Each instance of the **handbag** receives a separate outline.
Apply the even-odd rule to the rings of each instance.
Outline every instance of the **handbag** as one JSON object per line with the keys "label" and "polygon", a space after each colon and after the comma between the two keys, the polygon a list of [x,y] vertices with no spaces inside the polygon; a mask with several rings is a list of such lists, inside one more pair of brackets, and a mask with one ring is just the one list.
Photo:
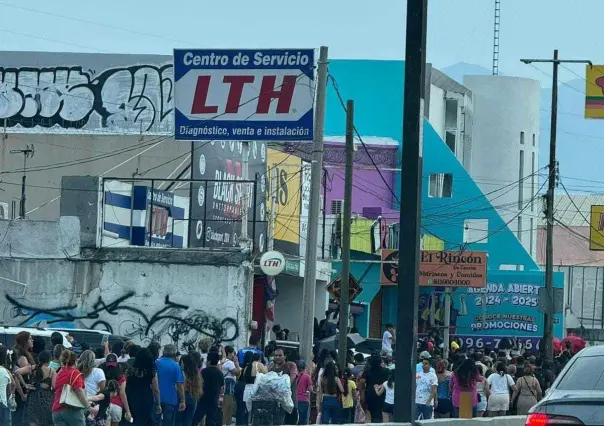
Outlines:
{"label": "handbag", "polygon": [[[80,400],[73,390],[72,387],[74,382],[73,378],[74,372],[77,372],[75,369],[71,374],[70,380],[68,384],[63,385],[61,392],[60,400],[60,404],[63,404],[75,408],[87,408]],[[83,374],[78,372],[76,379]]]}
{"label": "handbag", "polygon": [[364,424],[366,421],[366,415],[360,403],[360,401],[357,401],[354,418],[354,423],[360,424]]}

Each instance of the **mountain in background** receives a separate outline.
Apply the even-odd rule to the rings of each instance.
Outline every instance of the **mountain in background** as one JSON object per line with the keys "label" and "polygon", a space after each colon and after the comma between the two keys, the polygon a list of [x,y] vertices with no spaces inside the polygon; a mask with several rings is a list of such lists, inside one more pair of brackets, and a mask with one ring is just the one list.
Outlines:
{"label": "mountain in background", "polygon": [[[584,118],[584,107],[585,79],[577,79],[560,83],[558,96],[557,157],[559,162],[561,179],[569,191],[589,193],[594,192],[604,193],[604,120],[589,120]],[[540,166],[545,166],[549,158],[550,121],[551,101],[551,88],[542,88],[541,93],[539,153],[539,160]],[[491,70],[477,65],[462,62],[440,70],[463,85],[463,77],[467,75],[491,75]]]}

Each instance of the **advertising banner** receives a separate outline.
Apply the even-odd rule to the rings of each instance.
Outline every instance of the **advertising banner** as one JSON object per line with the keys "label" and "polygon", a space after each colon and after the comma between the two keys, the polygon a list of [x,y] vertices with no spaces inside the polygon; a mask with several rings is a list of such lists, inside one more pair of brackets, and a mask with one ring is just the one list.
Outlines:
{"label": "advertising banner", "polygon": [[[294,254],[298,254],[297,246],[300,240],[300,218],[301,172],[302,163],[300,158],[290,154],[275,150],[269,148],[267,170],[271,170],[271,173],[275,173],[276,178],[271,177],[276,184],[275,215],[275,232],[274,236],[275,240],[285,241],[297,245]],[[272,194],[267,193],[268,198],[266,202],[270,203]]]}
{"label": "advertising banner", "polygon": [[[486,252],[464,251],[446,251],[422,250],[420,256],[420,273],[419,282],[420,286],[468,287],[475,288],[481,288],[486,285],[487,275],[487,256]],[[381,281],[382,285],[396,285],[398,278],[398,264],[399,254],[398,250],[382,250],[382,276]]]}
{"label": "advertising banner", "polygon": [[[193,160],[192,179],[202,180],[191,185],[192,191],[190,234],[190,247],[239,247],[243,212],[241,205],[246,185],[248,189],[248,234],[251,238],[255,226],[254,246],[262,252],[266,247],[266,214],[267,180],[266,172],[267,148],[264,142],[249,142],[249,180],[254,180],[255,175],[258,175],[256,199],[254,205],[253,183],[245,184],[241,183],[242,177],[243,143],[239,141],[212,141],[203,143],[199,142],[194,144],[192,156]],[[256,213],[254,226],[254,209]]]}
{"label": "advertising banner", "polygon": [[103,227],[103,234],[102,245],[107,247],[142,246],[187,248],[187,228],[189,213],[189,202],[188,198],[154,188],[153,193],[150,187],[117,181],[105,181],[104,186]]}
{"label": "advertising banner", "polygon": [[[543,333],[543,315],[539,310],[539,288],[544,287],[544,272],[507,271],[489,270],[488,283],[484,288],[452,288],[450,330],[451,334],[461,338],[467,347],[484,348],[495,348],[503,337],[516,337],[530,349],[538,349]],[[419,333],[426,333],[431,329],[430,316],[433,310],[435,326],[444,326],[444,287],[421,287],[418,315]],[[562,314],[554,314],[554,336],[563,337]],[[554,287],[563,288],[563,273],[554,273]],[[434,310],[430,309],[434,302]]]}
{"label": "advertising banner", "polygon": [[174,54],[174,82],[175,140],[182,140],[275,140],[313,140],[314,68],[314,49],[269,49],[253,50],[243,49],[221,50],[203,50],[175,49]]}
{"label": "advertising banner", "polygon": [[302,257],[306,255],[306,242],[308,230],[308,220],[310,212],[311,176],[311,162],[302,161],[301,184],[301,199],[300,222],[300,227],[299,231],[300,235],[299,253]]}
{"label": "advertising banner", "polygon": [[604,65],[586,65],[586,87],[585,92],[586,96],[585,105],[585,118],[604,119]]}
{"label": "advertising banner", "polygon": [[592,205],[590,215],[590,250],[600,251],[604,250],[604,205]]}

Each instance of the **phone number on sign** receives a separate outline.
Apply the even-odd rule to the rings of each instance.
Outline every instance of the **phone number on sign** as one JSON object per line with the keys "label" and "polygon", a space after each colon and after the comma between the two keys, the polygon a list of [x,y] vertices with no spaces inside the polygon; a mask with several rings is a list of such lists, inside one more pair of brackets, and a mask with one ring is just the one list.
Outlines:
{"label": "phone number on sign", "polygon": [[[497,349],[502,338],[497,336],[455,336],[462,340],[464,348],[469,349]],[[518,343],[522,345],[523,349],[529,350],[539,350],[540,338],[524,337],[518,337]]]}

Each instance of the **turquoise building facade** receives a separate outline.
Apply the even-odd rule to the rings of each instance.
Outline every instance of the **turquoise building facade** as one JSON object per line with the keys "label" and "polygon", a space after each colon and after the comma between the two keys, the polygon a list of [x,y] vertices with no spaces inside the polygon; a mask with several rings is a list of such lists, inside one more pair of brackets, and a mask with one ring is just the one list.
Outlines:
{"label": "turquoise building facade", "polygon": [[[457,325],[456,333],[464,337],[470,346],[494,341],[501,336],[515,336],[529,338],[532,345],[538,345],[543,332],[543,318],[537,307],[537,288],[544,285],[544,274],[500,216],[472,178],[427,120],[423,121],[424,144],[422,202],[422,234],[432,235],[443,241],[445,249],[459,249],[462,245],[466,251],[483,251],[488,253],[488,291],[485,295],[473,293],[467,289],[458,289],[454,292],[453,301]],[[362,137],[377,136],[397,140],[401,148],[404,141],[402,135],[404,61],[344,60],[332,60],[329,65],[329,72],[333,80],[329,83],[327,99],[326,136],[344,135],[345,114],[337,96],[333,82],[344,100],[353,99],[355,103],[355,125]],[[367,308],[357,319],[357,329],[366,336],[369,331],[369,305],[380,290],[380,264],[352,263],[352,272],[357,279],[362,276],[363,291],[356,301]],[[429,175],[437,173],[451,174],[453,178],[453,189],[451,198],[434,198],[428,196]],[[382,287],[382,324],[396,323],[396,287]],[[420,324],[432,299],[426,295],[436,290],[438,295],[436,311],[440,309],[440,289],[423,288],[420,303]],[[487,237],[476,242],[464,243],[469,226],[479,221]],[[392,208],[399,209],[396,199],[400,199],[400,176],[395,179],[393,187]],[[555,334],[560,338],[563,333],[562,315],[557,315]],[[563,287],[563,276],[559,272],[555,277],[555,286]],[[482,319],[485,298],[487,318]]]}

